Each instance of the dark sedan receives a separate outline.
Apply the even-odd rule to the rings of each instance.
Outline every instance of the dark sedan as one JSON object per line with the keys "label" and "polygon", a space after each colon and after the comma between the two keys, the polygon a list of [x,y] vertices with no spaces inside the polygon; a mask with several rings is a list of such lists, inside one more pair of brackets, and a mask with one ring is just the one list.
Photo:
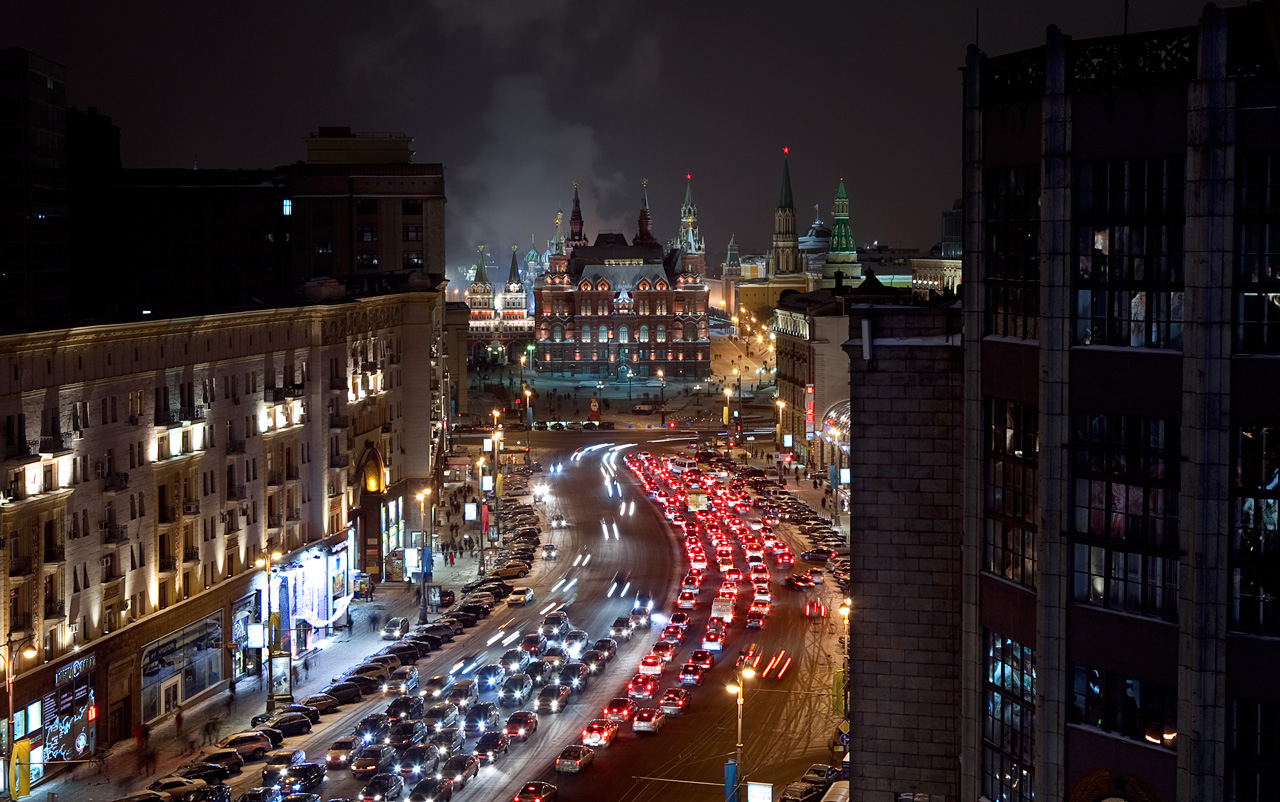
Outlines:
{"label": "dark sedan", "polygon": [[308,716],[302,713],[277,713],[274,717],[265,722],[266,726],[279,731],[285,736],[289,736],[310,733],[312,729],[312,721]]}
{"label": "dark sedan", "polygon": [[291,704],[277,707],[273,713],[258,714],[251,719],[251,724],[255,726],[269,722],[273,717],[288,713],[298,713],[306,716],[314,724],[320,722],[320,710],[313,706],[302,704]]}
{"label": "dark sedan", "polygon": [[450,758],[445,764],[440,773],[441,777],[452,779],[458,789],[464,788],[469,780],[477,776],[480,764],[479,760],[475,755],[461,754]]}
{"label": "dark sedan", "polygon": [[231,771],[225,766],[214,763],[203,762],[198,760],[185,763],[170,774],[194,780],[198,779],[210,784],[222,783],[231,775]]}
{"label": "dark sedan", "polygon": [[495,703],[483,702],[475,705],[469,710],[465,718],[464,729],[467,734],[480,734],[499,727],[502,722],[500,711]]}
{"label": "dark sedan", "polygon": [[326,766],[315,763],[299,763],[284,770],[276,780],[283,792],[310,792],[318,788],[325,778],[326,774]]}
{"label": "dark sedan", "polygon": [[378,773],[358,794],[358,799],[367,802],[384,802],[388,800],[398,799],[402,796],[404,789],[403,779],[397,774],[387,773]]}
{"label": "dark sedan", "polygon": [[363,695],[361,688],[354,683],[345,681],[332,684],[327,686],[322,689],[321,693],[333,698],[341,704],[362,701]]}
{"label": "dark sedan", "polygon": [[502,732],[496,730],[484,733],[478,740],[473,750],[473,754],[483,762],[492,763],[508,751],[508,740]]}
{"label": "dark sedan", "polygon": [[408,797],[408,802],[449,802],[453,796],[454,784],[452,779],[431,777],[422,780],[412,787]]}

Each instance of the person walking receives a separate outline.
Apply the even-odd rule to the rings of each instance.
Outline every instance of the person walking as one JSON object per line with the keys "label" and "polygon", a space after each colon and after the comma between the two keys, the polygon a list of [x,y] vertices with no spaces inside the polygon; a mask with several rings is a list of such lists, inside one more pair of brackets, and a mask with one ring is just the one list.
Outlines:
{"label": "person walking", "polygon": [[176,709],[174,720],[176,729],[176,733],[180,738],[183,733],[183,718],[182,707],[179,705]]}
{"label": "person walking", "polygon": [[235,704],[236,698],[236,680],[233,678],[229,685],[228,692],[227,711],[231,712]]}

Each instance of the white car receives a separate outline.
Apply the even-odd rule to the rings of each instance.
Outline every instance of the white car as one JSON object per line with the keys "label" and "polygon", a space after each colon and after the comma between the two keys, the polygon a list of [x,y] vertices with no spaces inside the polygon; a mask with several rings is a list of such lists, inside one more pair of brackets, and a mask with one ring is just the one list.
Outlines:
{"label": "white car", "polygon": [[148,790],[171,795],[171,798],[179,798],[189,791],[206,786],[206,781],[198,779],[190,779],[179,776],[171,776],[158,779],[148,786]]}
{"label": "white car", "polygon": [[659,708],[648,707],[639,709],[632,721],[634,732],[641,732],[658,733],[665,724],[666,715]]}

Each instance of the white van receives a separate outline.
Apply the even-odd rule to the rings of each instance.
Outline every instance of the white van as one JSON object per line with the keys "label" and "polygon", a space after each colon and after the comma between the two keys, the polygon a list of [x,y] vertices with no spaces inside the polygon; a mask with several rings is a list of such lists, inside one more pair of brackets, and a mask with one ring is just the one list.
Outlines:
{"label": "white van", "polygon": [[668,460],[668,468],[671,473],[681,473],[689,471],[693,471],[697,469],[697,464],[695,460],[684,458],[673,457]]}

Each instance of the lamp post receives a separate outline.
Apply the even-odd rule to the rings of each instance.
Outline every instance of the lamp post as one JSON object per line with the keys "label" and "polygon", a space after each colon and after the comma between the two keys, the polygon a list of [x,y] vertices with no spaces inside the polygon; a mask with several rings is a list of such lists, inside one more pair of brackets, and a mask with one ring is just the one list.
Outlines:
{"label": "lamp post", "polygon": [[29,660],[34,659],[38,654],[32,636],[14,639],[13,633],[9,633],[5,644],[4,663],[8,713],[6,728],[5,752],[3,761],[8,792],[11,799],[16,798],[15,789],[11,787],[18,772],[12,770],[11,763],[13,758],[15,737],[14,722],[14,712],[16,708],[14,701],[14,686],[16,671],[14,655],[16,650],[20,647],[22,657]]}
{"label": "lamp post", "polygon": [[782,447],[782,433],[784,412],[786,405],[785,400],[777,400],[775,403],[778,409],[778,416],[777,433],[775,439],[776,445],[780,451]]}
{"label": "lamp post", "polygon": [[522,387],[524,386],[523,377],[523,372],[526,362],[526,357],[523,353],[519,358],[520,372],[520,382]]}
{"label": "lamp post", "polygon": [[665,378],[664,371],[660,369],[657,374],[660,381],[660,407],[661,423],[664,429],[666,425],[665,414]]}
{"label": "lamp post", "polygon": [[266,713],[272,713],[275,708],[274,659],[278,638],[276,637],[277,627],[273,627],[271,603],[271,573],[272,565],[282,560],[282,554],[278,551],[269,552],[264,548],[255,560],[254,565],[264,570],[265,584],[264,593],[265,597],[266,621],[265,641],[267,646],[267,682]]}
{"label": "lamp post", "polygon": [[[532,429],[534,421],[532,407],[532,400],[531,402],[532,391],[527,387],[523,390],[526,401],[526,406],[528,418],[528,424],[531,431]],[[522,357],[522,363],[524,358]]]}
{"label": "lamp post", "polygon": [[[426,623],[428,618],[428,612],[426,588],[426,549],[434,545],[434,518],[435,504],[431,505],[430,517],[426,517],[426,500],[432,495],[432,488],[426,487],[416,495],[420,508],[420,530],[419,569],[419,623]],[[428,528],[428,521],[430,525],[430,534]]]}
{"label": "lamp post", "polygon": [[736,800],[736,787],[742,783],[744,775],[742,768],[743,736],[743,719],[745,699],[744,693],[745,689],[745,681],[754,677],[756,672],[752,666],[746,664],[737,673],[734,683],[726,685],[726,690],[737,695],[737,735],[736,750],[737,782],[733,791]]}
{"label": "lamp post", "polygon": [[[732,443],[731,408],[731,403],[732,389],[727,387],[722,390],[726,399],[724,413],[724,421],[726,429],[725,436],[725,440],[727,444]],[[732,446],[727,447],[727,453],[730,459],[732,456]]]}

